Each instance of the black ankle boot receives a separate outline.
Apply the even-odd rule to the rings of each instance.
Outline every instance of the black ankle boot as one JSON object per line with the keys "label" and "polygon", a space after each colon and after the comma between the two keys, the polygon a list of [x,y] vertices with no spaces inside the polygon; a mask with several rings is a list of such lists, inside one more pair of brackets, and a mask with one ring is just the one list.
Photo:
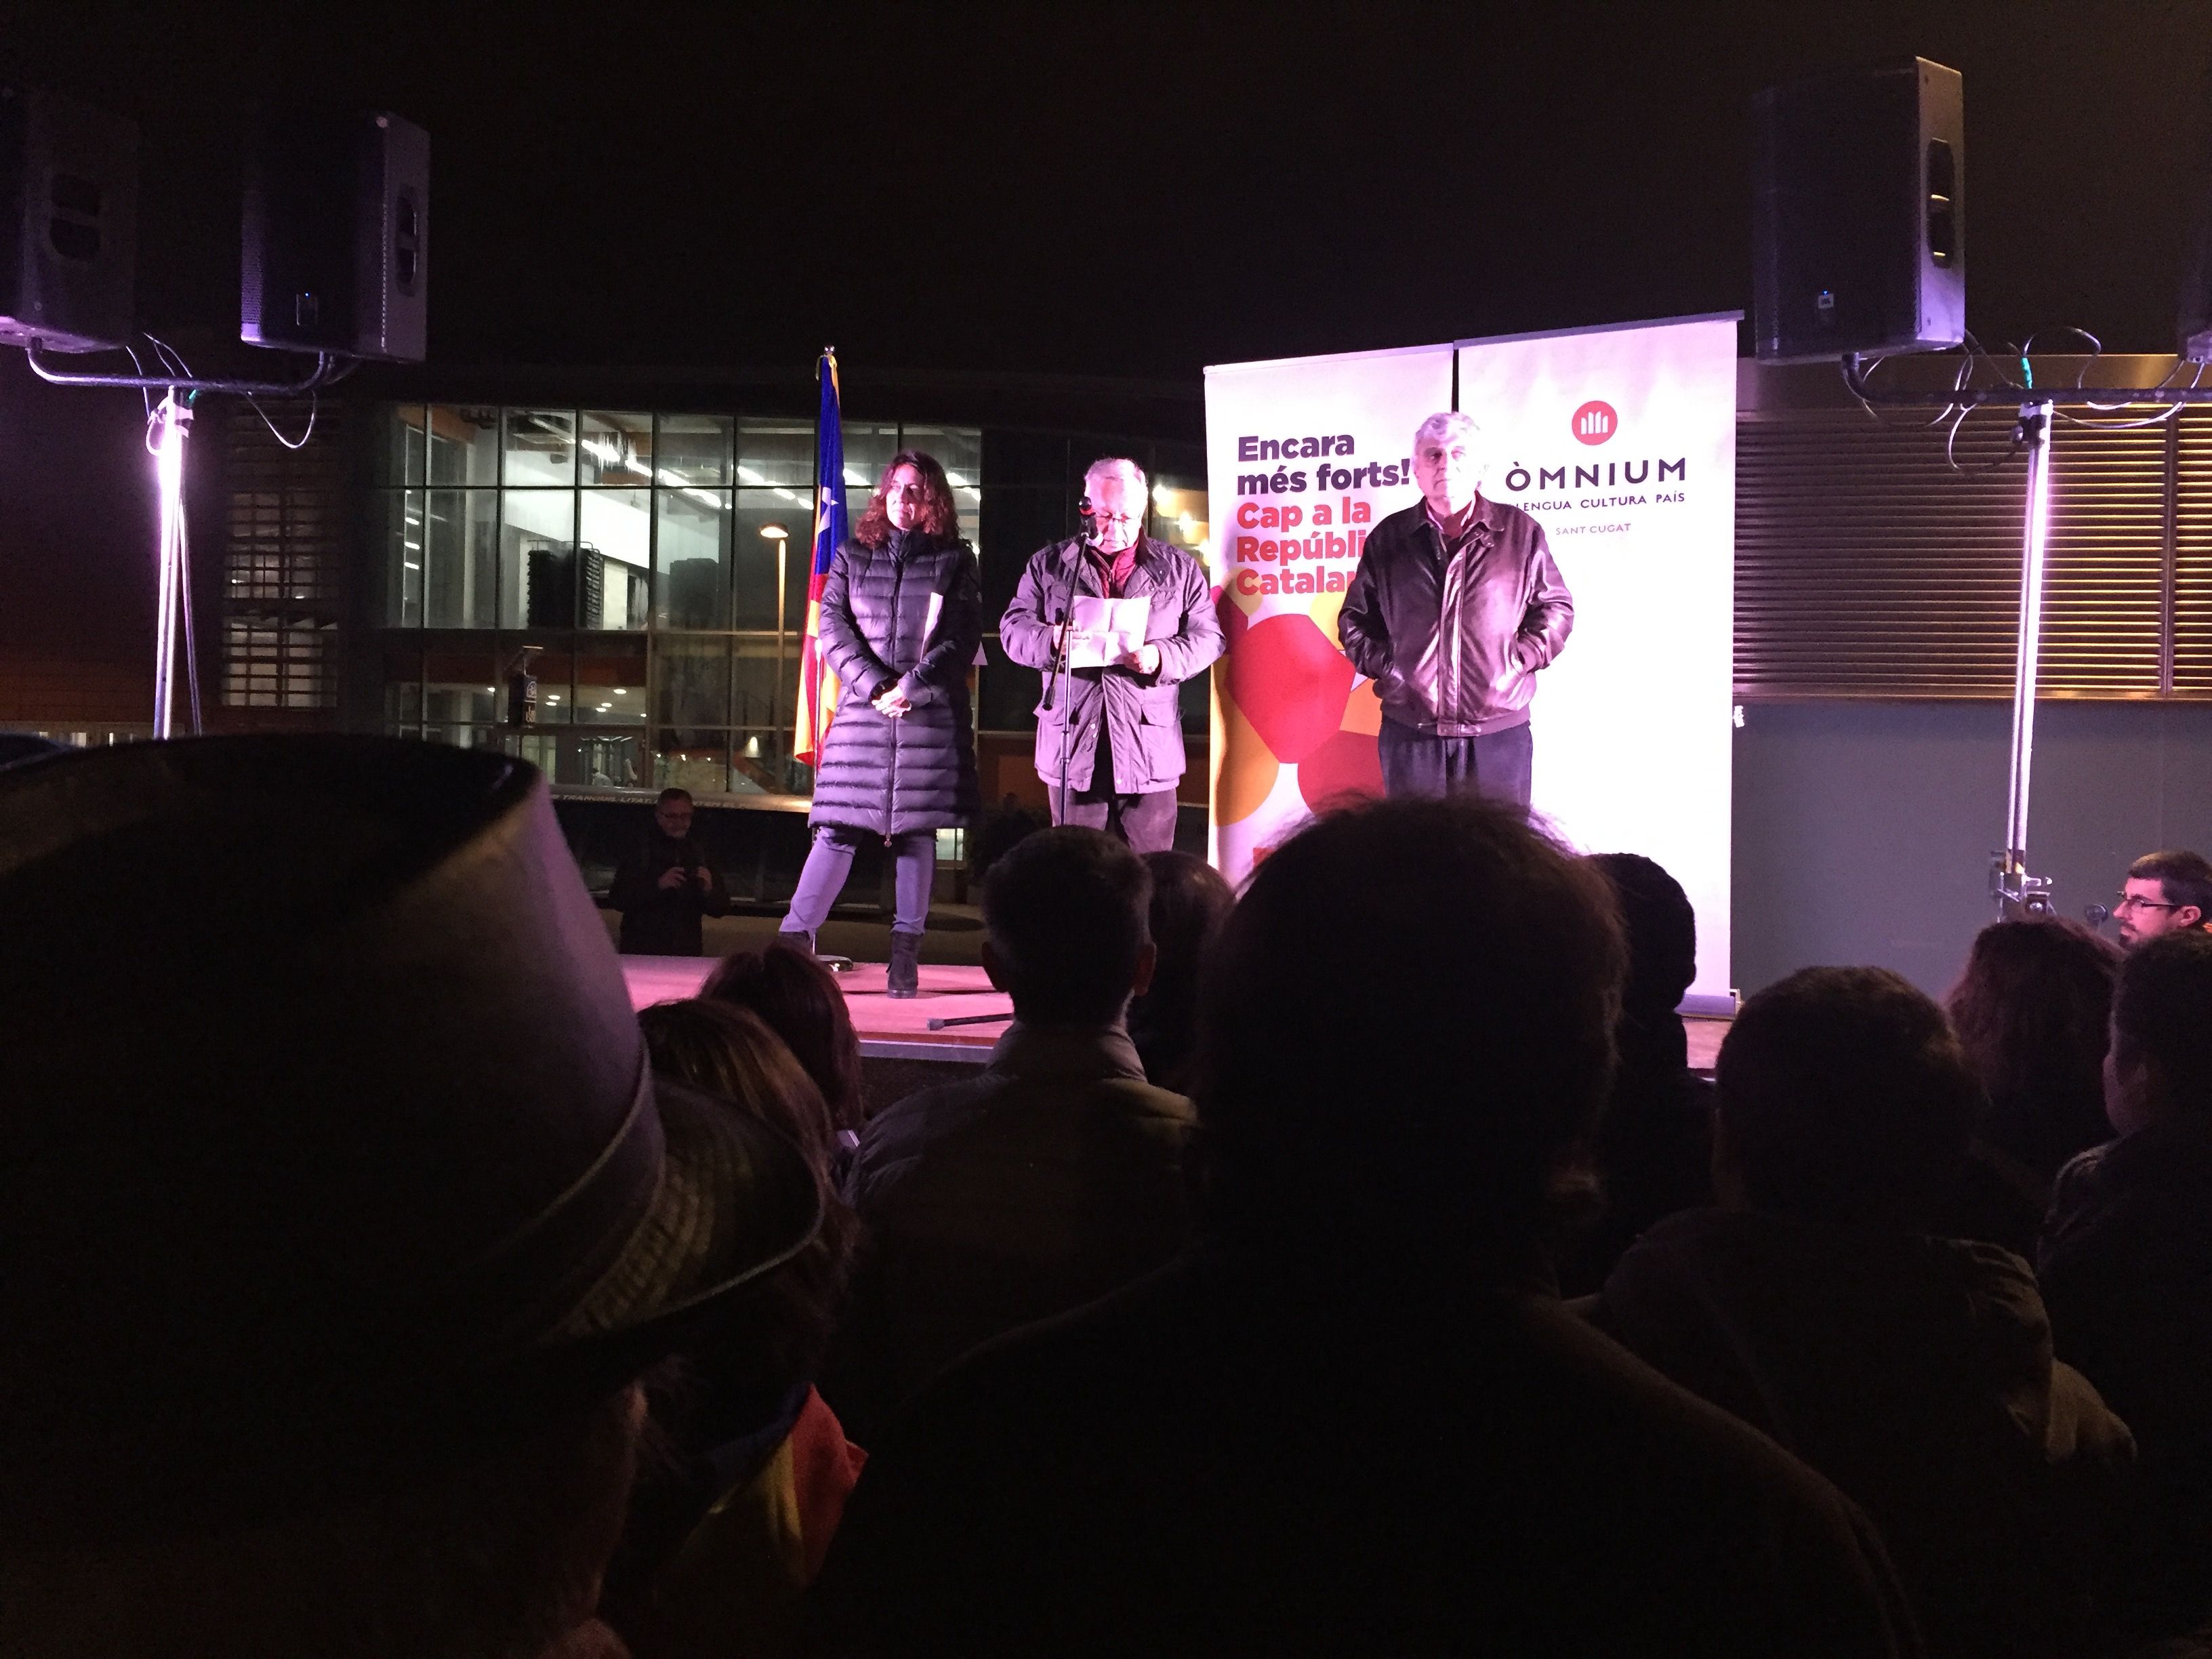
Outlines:
{"label": "black ankle boot", "polygon": [[890,937],[890,956],[887,969],[886,994],[892,999],[913,999],[918,994],[918,952],[921,935],[895,931]]}
{"label": "black ankle boot", "polygon": [[794,929],[784,929],[778,932],[774,940],[776,945],[811,956],[817,955],[812,937],[805,932]]}

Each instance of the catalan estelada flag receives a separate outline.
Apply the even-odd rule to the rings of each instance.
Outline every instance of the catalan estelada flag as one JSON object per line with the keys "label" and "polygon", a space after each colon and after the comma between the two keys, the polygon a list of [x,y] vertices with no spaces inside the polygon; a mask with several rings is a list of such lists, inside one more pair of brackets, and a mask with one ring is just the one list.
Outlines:
{"label": "catalan estelada flag", "polygon": [[807,607],[799,655],[799,678],[793,757],[799,763],[815,763],[836,707],[839,690],[836,679],[820,656],[819,630],[822,595],[833,558],[848,533],[844,491],[841,407],[837,364],[833,348],[825,348],[818,362],[819,405],[817,436],[817,475]]}

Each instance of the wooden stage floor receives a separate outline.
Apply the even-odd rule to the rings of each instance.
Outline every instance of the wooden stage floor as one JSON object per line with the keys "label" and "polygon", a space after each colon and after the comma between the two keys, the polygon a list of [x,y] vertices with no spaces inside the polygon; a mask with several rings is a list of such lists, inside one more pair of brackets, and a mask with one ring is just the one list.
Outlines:
{"label": "wooden stage floor", "polygon": [[[982,1065],[1012,1017],[1010,1000],[991,988],[981,967],[923,964],[919,972],[920,996],[895,1001],[884,994],[885,969],[882,963],[857,962],[851,971],[837,975],[866,1059]],[[621,958],[634,1007],[693,996],[715,964],[714,958],[627,956]],[[1726,1019],[1695,1017],[1686,1019],[1690,1066],[1710,1073],[1729,1023]],[[994,1022],[932,1032],[927,1020],[975,1015],[999,1016]]]}
{"label": "wooden stage floor", "polygon": [[[1010,999],[991,988],[981,966],[922,964],[919,971],[920,996],[896,1001],[884,994],[885,966],[879,963],[856,963],[851,970],[836,975],[866,1059],[983,1063],[1012,1017]],[[627,956],[621,958],[634,1007],[693,996],[716,963],[714,958]],[[998,1016],[992,1023],[931,1032],[927,1020],[979,1015]]]}

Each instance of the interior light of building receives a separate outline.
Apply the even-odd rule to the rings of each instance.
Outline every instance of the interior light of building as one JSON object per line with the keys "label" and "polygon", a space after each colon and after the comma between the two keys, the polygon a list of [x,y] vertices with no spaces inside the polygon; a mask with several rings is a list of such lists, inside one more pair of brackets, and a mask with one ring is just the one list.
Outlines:
{"label": "interior light of building", "polygon": [[781,543],[787,539],[789,532],[787,527],[781,523],[770,522],[761,526],[758,533],[763,538],[774,542]]}

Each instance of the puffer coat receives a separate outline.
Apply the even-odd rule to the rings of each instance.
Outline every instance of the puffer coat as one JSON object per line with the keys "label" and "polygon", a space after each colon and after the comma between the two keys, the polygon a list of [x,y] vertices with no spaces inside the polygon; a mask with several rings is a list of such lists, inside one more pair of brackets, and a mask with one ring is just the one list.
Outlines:
{"label": "puffer coat", "polygon": [[[895,530],[881,549],[848,540],[840,550],[825,580],[819,622],[819,648],[840,683],[839,701],[817,763],[810,821],[889,837],[968,823],[981,809],[968,677],[980,643],[981,623],[980,579],[975,556],[964,540]],[[896,683],[914,707],[895,720],[876,710],[872,700]]]}

